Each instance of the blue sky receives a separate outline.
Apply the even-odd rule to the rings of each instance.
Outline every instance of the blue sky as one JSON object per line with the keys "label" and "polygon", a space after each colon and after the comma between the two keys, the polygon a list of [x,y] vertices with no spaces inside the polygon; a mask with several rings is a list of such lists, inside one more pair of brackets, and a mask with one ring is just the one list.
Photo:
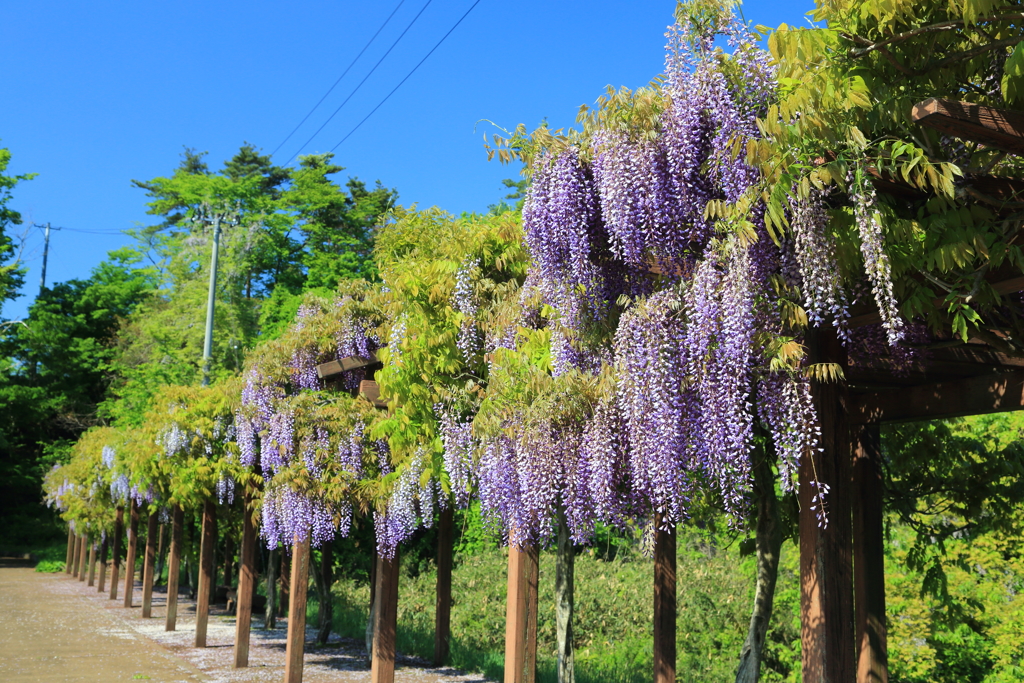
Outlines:
{"label": "blue sky", "polygon": [[[474,0],[430,0],[363,2],[291,0],[141,2],[38,0],[8,4],[0,13],[0,144],[14,155],[7,173],[37,172],[39,177],[16,188],[12,205],[29,222],[65,227],[51,236],[47,283],[86,276],[107,252],[130,241],[119,231],[148,222],[144,193],[130,183],[172,173],[185,146],[208,152],[211,167],[217,168],[246,141],[271,153],[333,84],[395,8],[393,18],[329,96],[273,159],[284,164],[293,154],[330,151],[392,90],[473,4]],[[454,213],[483,210],[506,193],[500,179],[517,176],[519,170],[486,161],[482,137],[497,132],[484,118],[510,129],[522,121],[532,128],[546,118],[555,127],[571,125],[580,103],[592,104],[608,84],[636,88],[662,72],[664,35],[675,5],[673,0],[521,2],[482,0],[399,90],[336,150],[336,159],[350,175],[398,189],[401,204],[436,205]],[[762,25],[803,24],[813,2],[750,0],[742,8],[747,20]],[[43,233],[31,230],[26,255],[30,271],[21,299],[4,305],[3,318],[21,318],[38,289]],[[309,145],[302,145],[362,80],[422,9],[420,16],[366,82]]]}

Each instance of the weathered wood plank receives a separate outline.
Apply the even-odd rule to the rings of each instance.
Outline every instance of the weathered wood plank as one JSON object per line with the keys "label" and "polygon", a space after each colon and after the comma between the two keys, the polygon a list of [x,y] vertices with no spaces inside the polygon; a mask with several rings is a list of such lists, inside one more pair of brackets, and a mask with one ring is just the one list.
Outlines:
{"label": "weathered wood plank", "polygon": [[940,419],[1012,411],[1024,409],[1024,369],[1010,372],[973,377],[887,391],[874,392],[857,396],[851,407],[851,423],[858,424],[889,422],[903,422],[932,419]]}
{"label": "weathered wood plank", "polygon": [[888,679],[885,603],[884,559],[885,544],[884,535],[883,495],[880,429],[877,423],[858,427],[853,430],[853,532],[856,642],[858,649],[857,683],[887,683]]}
{"label": "weathered wood plank", "polygon": [[920,124],[962,139],[974,141],[1015,155],[1024,155],[1024,113],[1000,109],[982,105],[934,98],[930,98],[915,105],[912,112],[912,119]]}
{"label": "weathered wood plank", "polygon": [[172,514],[172,529],[168,565],[167,600],[167,609],[165,625],[165,631],[175,631],[181,558],[184,515],[183,509],[179,506],[174,506]]}
{"label": "weathered wood plank", "polygon": [[256,530],[252,520],[251,495],[247,489],[243,506],[243,530],[240,557],[239,579],[237,592],[236,629],[234,651],[234,668],[244,668],[248,666],[252,607],[252,598],[256,587],[255,560]]}
{"label": "weathered wood plank", "polygon": [[380,391],[378,383],[372,380],[362,380],[359,389],[359,394],[372,403],[375,407],[382,408],[387,408],[387,402],[380,399]]}
{"label": "weathered wood plank", "polygon": [[288,625],[286,649],[285,683],[301,683],[302,679],[306,621],[307,594],[309,577],[310,541],[308,535],[305,540],[294,539],[290,581]]}
{"label": "weathered wood plank", "polygon": [[330,379],[342,373],[359,369],[363,369],[380,364],[375,353],[371,352],[370,357],[354,356],[347,357],[321,364],[317,366],[317,372],[320,379]]}

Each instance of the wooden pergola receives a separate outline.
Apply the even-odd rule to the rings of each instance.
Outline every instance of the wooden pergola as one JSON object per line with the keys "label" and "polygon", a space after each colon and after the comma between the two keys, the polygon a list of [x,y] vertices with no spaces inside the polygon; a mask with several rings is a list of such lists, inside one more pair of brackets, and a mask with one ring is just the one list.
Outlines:
{"label": "wooden pergola", "polygon": [[[803,681],[807,683],[886,683],[888,679],[885,602],[882,470],[880,440],[880,424],[958,417],[1024,409],[1024,358],[1008,338],[989,333],[962,342],[954,338],[935,339],[911,365],[899,372],[883,359],[868,363],[849,363],[846,351],[830,328],[814,331],[809,344],[813,361],[837,363],[843,367],[846,383],[818,384],[813,389],[822,431],[822,448],[816,474],[829,486],[829,526],[823,530],[810,507],[812,472],[806,458],[800,469],[800,556]],[[1024,154],[1024,114],[932,98],[915,106],[913,116],[919,124],[1011,154]],[[1003,214],[1024,209],[1024,182],[1013,178],[968,177],[958,189],[967,199],[984,203]],[[987,273],[986,280],[1000,295],[1024,291],[1024,276],[1015,268]],[[921,193],[914,188],[880,177],[876,189],[905,198]],[[852,318],[853,327],[877,323],[877,313],[865,312]]]}

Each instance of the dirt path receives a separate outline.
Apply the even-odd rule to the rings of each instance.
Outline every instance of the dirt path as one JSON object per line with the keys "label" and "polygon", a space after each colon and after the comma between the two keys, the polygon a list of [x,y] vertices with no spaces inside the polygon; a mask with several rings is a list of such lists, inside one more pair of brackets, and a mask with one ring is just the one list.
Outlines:
{"label": "dirt path", "polygon": [[[5,683],[151,680],[155,681],[276,682],[283,681],[286,619],[278,621],[284,628],[263,630],[254,618],[249,669],[232,669],[235,618],[223,613],[212,613],[208,629],[208,648],[194,649],[194,602],[179,599],[178,631],[164,632],[165,596],[154,594],[153,618],[144,620],[140,615],[141,590],[136,590],[135,609],[123,609],[121,598],[115,601],[65,574],[44,574],[0,561],[0,680]],[[359,643],[333,637],[325,648],[313,649],[310,644],[316,634],[308,628],[303,683],[369,683],[370,675]],[[399,657],[395,683],[489,683],[481,675],[466,675],[450,669],[432,669],[415,660]]]}

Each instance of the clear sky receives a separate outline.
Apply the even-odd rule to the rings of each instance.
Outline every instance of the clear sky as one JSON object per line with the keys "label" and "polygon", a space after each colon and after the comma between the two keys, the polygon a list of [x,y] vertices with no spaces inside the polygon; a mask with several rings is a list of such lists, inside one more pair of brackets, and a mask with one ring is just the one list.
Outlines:
{"label": "clear sky", "polygon": [[[362,3],[320,0],[181,0],[174,2],[37,0],[7,4],[0,12],[0,142],[13,156],[8,173],[37,172],[39,177],[16,188],[12,205],[29,222],[65,227],[51,236],[47,283],[85,276],[109,251],[130,241],[120,231],[152,220],[145,212],[145,194],[130,183],[172,173],[185,146],[209,152],[208,162],[215,170],[247,140],[268,153],[281,145],[273,161],[284,165],[294,153],[334,151],[346,174],[397,189],[402,204],[436,205],[454,213],[485,210],[505,193],[500,179],[518,176],[518,169],[486,161],[482,137],[497,132],[484,118],[511,130],[520,121],[532,128],[546,118],[555,128],[572,124],[579,105],[593,103],[607,85],[640,87],[662,71],[666,27],[672,20],[675,0],[563,0],[554,2],[481,0],[412,76],[363,125],[338,146],[474,4],[475,0],[392,0]],[[754,25],[805,24],[812,0],[749,0],[741,9]],[[21,298],[4,306],[2,317],[19,319],[38,290],[43,241],[41,229],[30,231],[27,254],[28,278]],[[390,21],[323,103],[285,144],[281,143],[345,70],[393,11]],[[304,144],[365,78],[364,84],[310,142]]]}

